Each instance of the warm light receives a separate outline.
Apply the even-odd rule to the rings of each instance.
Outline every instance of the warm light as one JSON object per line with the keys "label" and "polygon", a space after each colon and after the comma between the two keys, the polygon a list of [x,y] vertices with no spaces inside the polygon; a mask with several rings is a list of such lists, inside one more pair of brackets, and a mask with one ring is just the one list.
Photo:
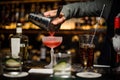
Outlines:
{"label": "warm light", "polygon": [[60,29],[63,30],[70,30],[75,29],[75,19],[71,19],[66,21],[61,25]]}

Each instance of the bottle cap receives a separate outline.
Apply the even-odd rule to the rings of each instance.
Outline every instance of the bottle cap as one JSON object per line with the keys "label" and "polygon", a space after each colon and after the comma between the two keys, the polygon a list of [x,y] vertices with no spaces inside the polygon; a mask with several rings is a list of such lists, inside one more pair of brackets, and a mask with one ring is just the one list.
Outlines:
{"label": "bottle cap", "polygon": [[119,14],[115,17],[114,24],[115,29],[116,28],[120,28],[120,14]]}

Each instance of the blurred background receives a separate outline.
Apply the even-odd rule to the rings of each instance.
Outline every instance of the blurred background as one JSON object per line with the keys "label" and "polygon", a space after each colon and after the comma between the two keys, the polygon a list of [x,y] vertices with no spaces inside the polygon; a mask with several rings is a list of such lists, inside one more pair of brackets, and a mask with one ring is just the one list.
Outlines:
{"label": "blurred background", "polygon": [[[10,37],[16,34],[16,20],[19,19],[24,23],[22,27],[23,31],[23,34],[28,36],[29,38],[29,45],[28,49],[30,56],[31,60],[38,61],[40,61],[40,54],[41,46],[43,45],[41,40],[43,36],[45,36],[50,35],[44,30],[30,22],[29,21],[27,18],[29,13],[33,12],[42,13],[49,10],[56,9],[60,6],[66,4],[70,3],[84,1],[88,1],[86,0],[1,0],[0,3],[0,52],[5,55],[9,54],[10,52]],[[93,16],[91,17],[85,16],[87,17],[73,18],[66,21],[61,25],[60,30],[56,32],[55,36],[63,36],[63,41],[61,45],[56,48],[55,49],[55,53],[61,52],[68,51],[72,54],[72,62],[77,63],[79,63],[79,53],[80,55],[79,48],[79,35],[88,34],[93,34],[98,17]],[[105,38],[106,32],[106,27],[105,20],[102,18],[99,23],[96,36],[94,41],[96,46],[95,49],[95,63],[98,64],[99,57],[103,54],[104,51],[103,46]],[[45,47],[46,49],[46,61],[49,62],[50,60],[49,52],[50,50],[49,48]]]}

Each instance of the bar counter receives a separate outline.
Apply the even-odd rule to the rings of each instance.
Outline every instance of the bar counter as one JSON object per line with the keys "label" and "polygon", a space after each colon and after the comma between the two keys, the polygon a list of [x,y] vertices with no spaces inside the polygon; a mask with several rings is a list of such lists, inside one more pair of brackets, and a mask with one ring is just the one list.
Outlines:
{"label": "bar counter", "polygon": [[120,72],[112,72],[110,68],[106,67],[108,68],[96,68],[99,69],[100,73],[102,73],[102,76],[98,78],[83,78],[76,76],[76,72],[72,72],[71,77],[67,78],[58,77],[54,76],[51,74],[47,74],[33,73],[29,73],[28,76],[24,77],[12,78],[3,76],[1,73],[0,78],[0,80],[120,80]]}

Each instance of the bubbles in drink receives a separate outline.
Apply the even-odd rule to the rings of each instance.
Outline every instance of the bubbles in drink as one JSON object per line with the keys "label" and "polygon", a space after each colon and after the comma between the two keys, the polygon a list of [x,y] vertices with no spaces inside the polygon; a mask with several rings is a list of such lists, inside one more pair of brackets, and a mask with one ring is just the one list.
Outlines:
{"label": "bubbles in drink", "polygon": [[92,44],[86,44],[82,43],[81,45],[80,43],[80,61],[82,66],[85,67],[89,67],[93,66],[94,54],[94,50],[95,46]]}

